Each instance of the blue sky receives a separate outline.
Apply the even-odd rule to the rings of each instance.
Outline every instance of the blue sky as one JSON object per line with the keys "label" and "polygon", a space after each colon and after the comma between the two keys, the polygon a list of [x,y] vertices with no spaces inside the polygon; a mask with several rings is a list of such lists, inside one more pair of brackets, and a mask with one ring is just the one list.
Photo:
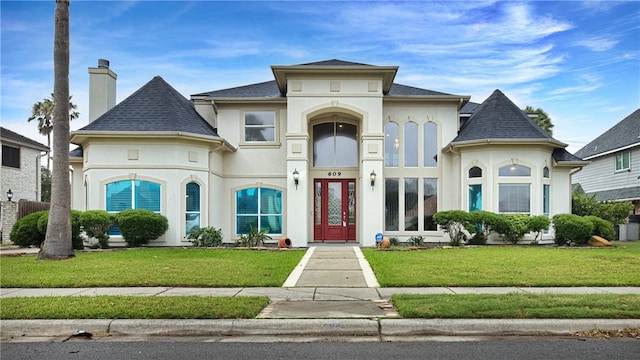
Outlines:
{"label": "blue sky", "polygon": [[[71,45],[70,92],[81,116],[70,124],[73,131],[87,124],[88,106],[88,67],[96,67],[98,58],[108,59],[112,70],[118,74],[117,97],[118,103],[158,74],[187,98],[192,94],[272,80],[270,65],[292,65],[336,58],[375,65],[396,65],[401,66],[394,82],[448,93],[472,96],[471,101],[480,103],[496,89],[500,89],[521,108],[530,105],[543,108],[553,118],[555,138],[569,144],[568,150],[573,153],[640,107],[640,2],[535,1],[531,2],[501,1],[334,1],[256,1],[71,1]],[[53,88],[53,37],[54,1],[0,1],[1,80],[0,111],[2,126],[46,144],[46,138],[38,134],[35,122],[27,123],[33,103],[49,96]]]}

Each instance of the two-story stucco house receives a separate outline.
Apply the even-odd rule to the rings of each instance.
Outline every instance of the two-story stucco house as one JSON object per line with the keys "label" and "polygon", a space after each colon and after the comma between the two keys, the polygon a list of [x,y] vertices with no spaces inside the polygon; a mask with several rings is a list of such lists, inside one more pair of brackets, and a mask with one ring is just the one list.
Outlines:
{"label": "two-story stucco house", "polygon": [[[288,66],[270,66],[275,80],[238,87],[195,94],[188,100],[158,76],[115,106],[115,74],[103,60],[98,68],[90,68],[90,124],[72,133],[71,141],[80,146],[70,154],[73,168],[73,207],[80,210],[101,208],[114,213],[129,208],[147,208],[169,217],[170,231],[152,244],[172,246],[185,244],[185,236],[193,226],[222,228],[226,242],[232,242],[252,227],[266,231],[274,240],[286,235],[297,248],[320,242],[350,242],[364,246],[374,246],[377,232],[404,240],[413,235],[423,235],[427,241],[446,241],[431,219],[436,211],[453,209],[493,211],[499,213],[553,214],[570,212],[571,170],[586,163],[565,151],[566,144],[551,138],[498,89],[481,104],[469,103],[469,96],[448,94],[394,83],[398,66],[377,66],[334,60]],[[115,232],[111,238],[115,243],[120,239]]]}
{"label": "two-story stucco house", "polygon": [[588,196],[595,195],[597,200],[632,201],[635,205],[634,214],[640,214],[640,108],[612,127],[575,153],[577,157],[590,161],[589,165],[585,166],[583,170],[575,174],[572,180],[574,184],[579,184]]}
{"label": "two-story stucco house", "polygon": [[2,159],[1,176],[1,196],[5,199],[6,194],[10,189],[12,194],[12,201],[17,201],[21,199],[33,201],[41,201],[40,177],[41,171],[41,157],[50,150],[47,146],[37,142],[3,127],[0,127],[0,138]]}

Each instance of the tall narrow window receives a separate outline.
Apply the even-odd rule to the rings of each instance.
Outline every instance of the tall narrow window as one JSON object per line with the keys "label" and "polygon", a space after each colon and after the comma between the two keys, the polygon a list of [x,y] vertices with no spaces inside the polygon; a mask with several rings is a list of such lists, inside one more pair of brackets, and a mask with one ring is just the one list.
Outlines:
{"label": "tall narrow window", "polygon": [[236,234],[246,234],[250,232],[252,228],[260,231],[264,231],[268,234],[282,234],[282,192],[278,190],[267,188],[249,188],[236,191]]}
{"label": "tall narrow window", "polygon": [[423,194],[424,200],[423,204],[424,208],[424,231],[433,231],[437,230],[437,226],[433,220],[433,215],[438,211],[437,200],[437,178],[425,178],[424,181],[424,196]]}
{"label": "tall narrow window", "polygon": [[186,202],[185,211],[186,209],[185,218],[185,227],[186,235],[189,235],[192,229],[200,227],[200,185],[194,182],[191,182],[186,185]]}
{"label": "tall narrow window", "polygon": [[468,205],[468,210],[469,212],[478,210],[482,210],[482,184],[469,184],[468,195],[469,199],[468,200],[469,204]]}
{"label": "tall narrow window", "polygon": [[543,215],[549,217],[550,211],[550,185],[544,183],[543,188]]}
{"label": "tall narrow window", "polygon": [[404,192],[405,194],[404,199],[405,209],[404,218],[405,226],[404,230],[409,231],[417,231],[418,229],[419,201],[418,203],[418,178],[404,178]]}
{"label": "tall narrow window", "polygon": [[404,142],[404,167],[418,167],[418,125],[414,122],[409,122],[404,125],[403,144]]}
{"label": "tall narrow window", "polygon": [[397,123],[393,122],[388,122],[390,123],[385,124],[384,131],[385,129],[385,141],[384,145],[385,149],[385,153],[384,158],[386,167],[399,167],[399,150],[400,146],[399,131],[399,127]]}
{"label": "tall narrow window", "polygon": [[386,178],[385,181],[385,231],[399,231],[399,186],[399,179],[395,178]]}
{"label": "tall narrow window", "polygon": [[437,123],[429,122],[424,124],[423,138],[424,160],[424,167],[437,167],[437,155],[438,151],[437,134]]}

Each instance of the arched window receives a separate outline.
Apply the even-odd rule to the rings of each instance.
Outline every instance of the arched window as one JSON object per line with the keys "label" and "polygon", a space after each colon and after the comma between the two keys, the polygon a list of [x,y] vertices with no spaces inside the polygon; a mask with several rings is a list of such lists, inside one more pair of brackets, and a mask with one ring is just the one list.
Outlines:
{"label": "arched window", "polygon": [[393,122],[388,122],[390,123],[385,124],[384,131],[385,129],[385,155],[384,155],[386,167],[399,167],[399,150],[400,146],[399,131],[399,127],[397,123]]}
{"label": "arched window", "polygon": [[543,169],[543,177],[545,178],[549,178],[550,176],[550,172],[548,167],[546,165]]}
{"label": "arched window", "polygon": [[531,170],[529,167],[517,164],[513,164],[511,165],[507,165],[499,168],[499,176],[531,176]]}
{"label": "arched window", "polygon": [[185,229],[186,235],[189,235],[192,229],[201,227],[200,216],[200,185],[194,182],[191,182],[186,185],[186,196],[185,200],[186,204],[185,209]]}
{"label": "arched window", "polygon": [[428,122],[424,124],[423,138],[424,160],[424,167],[437,167],[437,161],[438,145],[437,140],[438,136],[437,131],[437,124],[432,122]]}
{"label": "arched window", "polygon": [[407,167],[418,167],[418,125],[414,122],[409,122],[404,125],[404,166]]}
{"label": "arched window", "polygon": [[358,164],[358,154],[357,127],[351,124],[338,122],[330,122],[313,125],[313,167],[356,167]]}
{"label": "arched window", "polygon": [[[106,184],[106,211],[114,214],[127,209],[144,209],[153,211],[159,213],[161,209],[161,188],[160,184],[148,181],[138,180],[122,180]],[[115,225],[109,232],[109,235],[120,235],[120,232]]]}
{"label": "arched window", "polygon": [[470,168],[468,173],[468,177],[471,178],[481,178],[482,176],[482,169],[476,166],[475,166],[471,168]]}
{"label": "arched window", "polygon": [[248,188],[236,191],[236,234],[249,234],[252,228],[260,231],[264,231],[268,234],[282,234],[282,192],[278,190],[267,188],[255,187],[257,188]]}

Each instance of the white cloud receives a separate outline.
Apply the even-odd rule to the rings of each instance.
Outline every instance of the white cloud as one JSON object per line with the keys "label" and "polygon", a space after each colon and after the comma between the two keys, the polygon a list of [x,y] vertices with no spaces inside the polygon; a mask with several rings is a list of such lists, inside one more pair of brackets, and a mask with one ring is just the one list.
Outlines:
{"label": "white cloud", "polygon": [[581,40],[576,42],[576,45],[580,46],[585,47],[593,51],[600,52],[609,50],[613,48],[618,42],[617,40],[602,38],[593,38]]}

